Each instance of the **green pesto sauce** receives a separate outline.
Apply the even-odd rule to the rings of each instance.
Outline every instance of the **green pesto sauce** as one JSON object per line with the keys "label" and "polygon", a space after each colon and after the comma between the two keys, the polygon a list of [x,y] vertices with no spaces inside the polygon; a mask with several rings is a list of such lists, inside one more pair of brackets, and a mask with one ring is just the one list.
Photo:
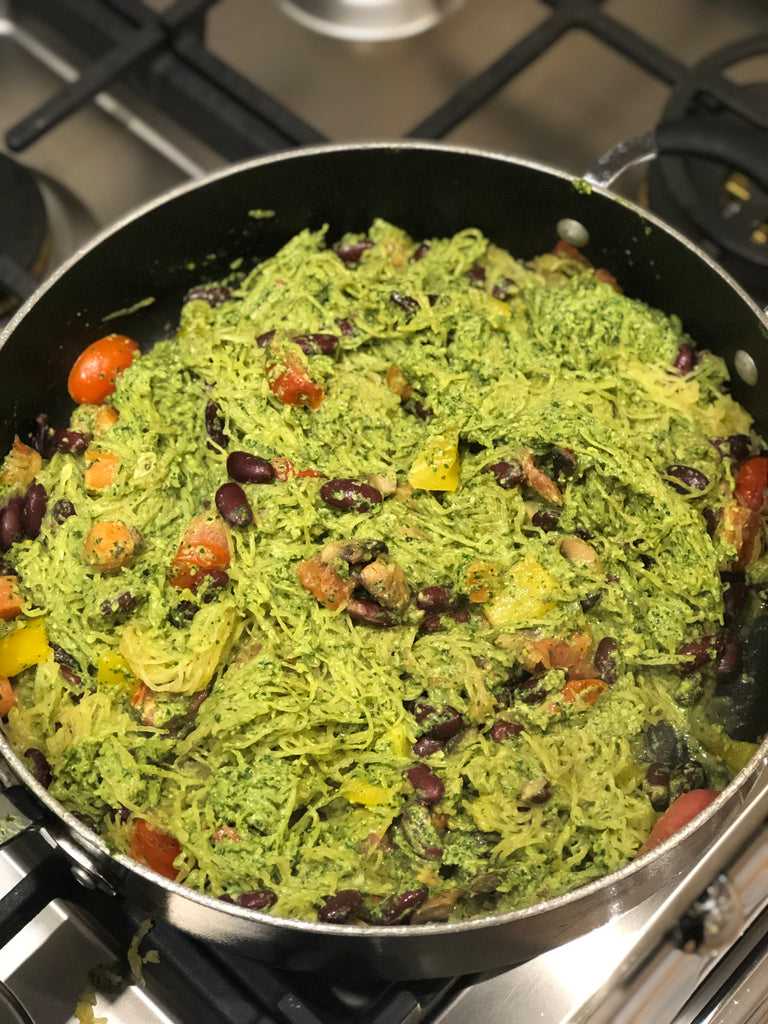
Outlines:
{"label": "green pesto sauce", "polygon": [[[521,263],[471,229],[421,248],[395,226],[375,220],[359,262],[342,262],[320,233],[304,232],[246,275],[219,306],[195,299],[182,309],[178,332],[132,363],[112,398],[119,421],[91,444],[121,458],[114,485],[94,494],[85,487],[83,456],[56,452],[37,475],[48,491],[48,512],[38,540],[16,544],[7,556],[20,572],[28,609],[44,609],[47,636],[72,659],[68,673],[53,658],[19,674],[7,730],[18,751],[39,747],[52,765],[51,793],[126,853],[139,817],[177,838],[181,881],[212,896],[270,889],[276,916],[311,919],[338,890],[357,889],[368,920],[385,920],[388,896],[424,887],[422,920],[448,913],[457,919],[530,905],[618,869],[632,858],[657,819],[645,780],[648,729],[667,722],[703,768],[709,788],[722,788],[746,755],[700,712],[711,684],[705,671],[682,677],[680,645],[716,631],[724,619],[720,571],[735,555],[719,533],[710,537],[702,512],[723,505],[732,489],[731,467],[712,440],[750,431],[750,419],[727,395],[723,360],[707,352],[686,377],[672,368],[680,343],[691,343],[677,320],[613,290],[576,262],[549,254]],[[168,570],[189,522],[211,508],[233,451],[247,451],[279,468],[273,482],[244,484],[254,522],[232,529],[227,585],[182,592],[168,583]],[[329,608],[296,577],[331,541],[386,544],[367,597],[391,594],[395,575],[406,583],[383,626],[355,620],[345,602]],[[121,520],[142,538],[131,561],[113,574],[98,572],[83,556],[83,537],[99,520]],[[595,700],[563,700],[570,679],[600,676],[593,659],[604,637],[617,643],[613,677]],[[373,484],[384,498],[362,512],[323,501],[321,486],[331,479]],[[323,397],[315,409],[282,401],[277,389],[292,352]],[[405,775],[418,761],[427,764],[445,792],[431,805]],[[679,492],[667,469],[680,463],[705,475],[705,489]],[[451,588],[451,608],[434,616],[414,596],[429,587]],[[494,465],[527,461],[532,469],[522,483],[501,487]],[[302,353],[293,336],[336,334],[335,351]],[[328,562],[341,588],[365,564],[334,555]],[[209,441],[205,411],[215,401],[226,448]],[[72,502],[77,514],[57,524],[49,512],[61,498]],[[270,365],[264,334],[279,331],[281,362]],[[80,408],[72,426],[93,431],[94,409]],[[590,550],[576,557],[565,542],[575,538]],[[560,503],[542,488],[541,476],[557,487]],[[0,639],[19,622],[0,623]]]}

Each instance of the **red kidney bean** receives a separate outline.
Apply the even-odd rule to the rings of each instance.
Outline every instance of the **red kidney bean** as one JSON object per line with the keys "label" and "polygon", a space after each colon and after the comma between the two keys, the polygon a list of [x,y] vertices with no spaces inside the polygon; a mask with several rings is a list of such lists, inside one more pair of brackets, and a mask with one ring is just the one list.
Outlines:
{"label": "red kidney bean", "polygon": [[66,499],[59,499],[54,505],[52,511],[52,518],[60,525],[72,516],[76,515],[76,511],[72,502]]}
{"label": "red kidney bean", "polygon": [[685,343],[681,343],[678,348],[677,354],[673,362],[673,366],[679,371],[682,376],[687,375],[693,368],[696,362],[694,350],[691,345]]}
{"label": "red kidney bean", "polygon": [[130,592],[126,591],[115,598],[106,600],[102,603],[100,611],[103,617],[108,619],[115,618],[122,614],[129,614],[136,606],[136,599]]}
{"label": "red kidney bean", "polygon": [[524,478],[524,473],[521,463],[515,459],[498,462],[488,467],[489,471],[495,475],[497,483],[503,488],[507,489],[511,489],[521,484]]}
{"label": "red kidney bean", "polygon": [[486,277],[486,273],[485,268],[475,262],[466,273],[467,280],[472,284],[481,286],[485,283]]}
{"label": "red kidney bean", "polygon": [[277,901],[277,894],[273,891],[269,889],[258,889],[260,890],[249,891],[238,895],[236,903],[240,906],[247,909],[258,911],[270,909]]}
{"label": "red kidney bean", "polygon": [[504,720],[500,720],[495,722],[490,731],[490,736],[493,741],[497,743],[501,743],[510,738],[518,736],[523,731],[523,726],[515,722]]}
{"label": "red kidney bean", "polygon": [[548,802],[552,794],[551,784],[546,778],[541,777],[533,780],[526,781],[521,788],[520,797],[525,804],[529,804],[540,805]]}
{"label": "red kidney bean", "polygon": [[547,690],[540,686],[540,681],[536,676],[524,681],[516,686],[516,693],[520,695],[520,700],[527,705],[532,706],[543,702],[547,696]]}
{"label": "red kidney bean", "polygon": [[348,478],[336,478],[324,483],[320,489],[320,496],[326,504],[343,511],[367,512],[382,501],[381,492],[371,485]]}
{"label": "red kidney bean", "polygon": [[442,621],[442,616],[439,614],[426,615],[419,626],[419,630],[424,633],[431,634],[444,631],[445,627]]}
{"label": "red kidney bean", "polygon": [[333,251],[346,263],[358,263],[364,252],[374,247],[374,243],[371,239],[365,238],[358,241],[350,243],[339,243],[333,247]]}
{"label": "red kidney bean", "polygon": [[84,453],[90,442],[90,437],[86,434],[82,432],[60,428],[53,431],[52,439],[53,446],[60,452],[65,454],[69,453],[77,455]]}
{"label": "red kidney bean", "polygon": [[83,683],[82,677],[67,665],[61,665],[60,668],[61,673],[64,678],[71,686],[78,687],[82,687]]}
{"label": "red kidney bean", "polygon": [[689,642],[680,646],[676,653],[685,657],[690,660],[680,666],[680,675],[689,676],[712,661],[716,654],[718,644],[713,636],[706,636],[697,640]]}
{"label": "red kidney bean", "polygon": [[228,438],[224,431],[225,420],[221,408],[215,401],[211,401],[206,405],[205,414],[205,422],[206,430],[211,441],[216,445],[222,448],[226,447],[228,443]]}
{"label": "red kidney bean", "polygon": [[413,297],[393,291],[390,294],[391,301],[401,308],[406,314],[411,315],[415,314],[420,308],[418,303]]}
{"label": "red kidney bean", "polygon": [[662,811],[666,809],[669,804],[670,767],[658,762],[653,762],[645,771],[650,801],[655,810]]}
{"label": "red kidney bean", "polygon": [[683,749],[683,745],[671,723],[663,720],[649,726],[645,731],[645,751],[646,759],[652,762],[659,762],[670,766],[677,763],[681,756],[685,756]]}
{"label": "red kidney bean", "polygon": [[440,845],[439,838],[432,822],[429,810],[425,804],[416,802],[409,805],[402,813],[400,819],[400,824],[403,835],[407,843],[420,858],[430,861],[441,860],[444,852]]}
{"label": "red kidney bean", "polygon": [[474,894],[484,894],[496,891],[504,879],[498,872],[484,872],[474,876],[470,881],[469,890]]}
{"label": "red kidney bean", "polygon": [[724,631],[718,638],[718,655],[716,665],[716,672],[719,677],[729,675],[740,669],[742,661],[742,648],[738,637],[729,631]]}
{"label": "red kidney bean", "polygon": [[24,756],[32,763],[32,773],[39,784],[48,790],[52,780],[52,775],[49,763],[42,751],[36,748],[29,748],[24,752]]}
{"label": "red kidney bean", "polygon": [[253,513],[249,502],[241,486],[235,482],[229,482],[220,486],[216,492],[215,497],[216,507],[223,519],[232,526],[239,527],[247,526],[253,522]]}
{"label": "red kidney bean", "polygon": [[219,305],[231,298],[231,293],[228,287],[221,285],[213,285],[211,286],[198,286],[191,289],[185,295],[184,301],[201,300],[206,302],[212,307]]}
{"label": "red kidney bean", "polygon": [[380,903],[370,908],[367,917],[373,924],[394,925],[404,923],[410,915],[424,903],[428,894],[428,888],[426,886],[389,896]]}
{"label": "red kidney bean", "polygon": [[405,775],[414,787],[420,794],[422,800],[429,805],[439,803],[445,792],[445,786],[442,780],[425,764],[419,763],[407,769]]}
{"label": "red kidney bean", "polygon": [[23,536],[23,515],[24,503],[22,497],[14,496],[9,499],[7,503],[0,511],[0,551],[6,551]]}
{"label": "red kidney bean", "polygon": [[594,658],[594,664],[600,678],[609,685],[613,685],[616,681],[618,672],[618,642],[612,637],[608,636],[602,638],[598,644]]}
{"label": "red kidney bean", "polygon": [[493,297],[502,301],[506,301],[508,298],[514,286],[514,282],[510,279],[506,277],[501,277],[493,287],[492,292]]}
{"label": "red kidney bean", "polygon": [[318,333],[304,335],[294,336],[291,340],[300,347],[306,355],[318,355],[316,354],[328,355],[332,354],[338,344],[338,337],[331,334]]}
{"label": "red kidney bean", "polygon": [[751,455],[752,444],[749,436],[744,434],[731,435],[727,438],[727,442],[731,458],[735,461],[739,463],[746,461]]}
{"label": "red kidney bean", "polygon": [[415,600],[416,606],[421,610],[432,613],[437,613],[447,611],[451,606],[454,600],[454,597],[451,586],[447,585],[436,585],[424,588],[417,593]]}
{"label": "red kidney bean", "polygon": [[47,495],[45,487],[39,483],[32,483],[28,488],[24,498],[22,515],[24,532],[27,538],[33,540],[38,538],[47,507]]}
{"label": "red kidney bean", "polygon": [[53,654],[54,661],[61,666],[65,666],[71,669],[75,669],[79,668],[73,656],[62,647],[54,642],[48,642]]}
{"label": "red kidney bean", "polygon": [[355,889],[345,889],[339,891],[328,899],[318,910],[318,919],[324,923],[343,924],[349,920],[355,910],[361,907],[363,900],[361,893]]}
{"label": "red kidney bean", "polygon": [[670,802],[674,801],[678,796],[696,789],[707,788],[708,782],[706,772],[701,762],[691,759],[674,768],[670,771],[669,790]]}
{"label": "red kidney bean", "polygon": [[35,427],[29,438],[30,445],[44,458],[49,458],[52,452],[52,431],[49,425],[48,415],[44,413],[40,413],[35,419]]}
{"label": "red kidney bean", "polygon": [[723,598],[725,615],[732,618],[742,611],[746,603],[748,592],[746,576],[743,570],[725,571],[720,573],[724,588]]}
{"label": "red kidney bean", "polygon": [[269,483],[275,479],[275,469],[269,461],[244,451],[235,451],[228,454],[226,466],[228,475],[234,480],[240,483]]}
{"label": "red kidney bean", "polygon": [[395,619],[391,612],[372,600],[360,598],[353,598],[347,604],[346,611],[353,620],[384,628],[394,626]]}
{"label": "red kidney bean", "polygon": [[709,484],[709,480],[707,476],[696,468],[678,464],[674,464],[666,467],[666,474],[681,482],[679,484],[672,482],[671,485],[682,494],[686,494],[693,490],[704,490]]}
{"label": "red kidney bean", "polygon": [[430,246],[426,243],[422,243],[416,249],[410,259],[411,262],[417,262],[424,258],[430,250]]}
{"label": "red kidney bean", "polygon": [[353,321],[348,318],[337,318],[335,322],[340,331],[343,336],[349,336],[353,335],[355,330]]}
{"label": "red kidney bean", "polygon": [[266,348],[269,343],[275,336],[277,330],[272,329],[257,336],[256,341],[257,347],[262,348]]}
{"label": "red kidney bean", "polygon": [[580,601],[580,604],[582,611],[587,612],[596,606],[602,596],[602,591],[600,590],[588,592]]}
{"label": "red kidney bean", "polygon": [[191,622],[199,610],[198,605],[189,600],[181,600],[168,612],[167,619],[175,628],[180,628],[187,622]]}
{"label": "red kidney bean", "polygon": [[552,532],[558,530],[561,512],[557,509],[551,508],[538,509],[533,515],[531,519],[532,524],[544,532]]}
{"label": "red kidney bean", "polygon": [[416,741],[413,746],[413,753],[418,757],[428,757],[442,749],[445,745],[445,741],[440,739],[435,738],[427,734]]}
{"label": "red kidney bean", "polygon": [[232,905],[236,905],[235,899],[229,894],[225,893],[218,897],[219,901]]}
{"label": "red kidney bean", "polygon": [[205,582],[205,589],[202,599],[204,603],[209,603],[214,599],[216,590],[227,586],[230,578],[228,573],[224,570],[219,569],[215,569],[206,573]]}
{"label": "red kidney bean", "polygon": [[462,715],[453,707],[447,704],[438,710],[430,705],[417,701],[413,708],[413,714],[418,724],[426,725],[425,734],[435,739],[446,740],[454,736],[461,731],[463,724]]}
{"label": "red kidney bean", "polygon": [[449,611],[447,614],[449,618],[458,623],[466,623],[470,621],[470,614],[468,609],[459,609],[454,611]]}
{"label": "red kidney bean", "polygon": [[718,525],[722,515],[722,509],[715,510],[711,508],[707,507],[702,510],[702,516],[704,520],[707,533],[710,537],[714,537],[717,531]]}
{"label": "red kidney bean", "polygon": [[552,453],[552,467],[555,478],[558,483],[561,479],[572,477],[576,472],[578,468],[578,458],[575,452],[570,447],[556,447]]}

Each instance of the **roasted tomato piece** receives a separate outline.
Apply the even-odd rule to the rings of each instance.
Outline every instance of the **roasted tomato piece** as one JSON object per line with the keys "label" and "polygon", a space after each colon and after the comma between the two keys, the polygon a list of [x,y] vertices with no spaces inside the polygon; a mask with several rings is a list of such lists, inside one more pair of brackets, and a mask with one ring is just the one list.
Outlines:
{"label": "roasted tomato piece", "polygon": [[170,584],[177,588],[195,590],[206,576],[216,570],[225,570],[229,567],[231,559],[231,548],[229,531],[225,523],[219,518],[202,515],[194,519],[186,531],[172,562],[169,577]]}
{"label": "roasted tomato piece", "polygon": [[760,456],[748,460],[738,470],[735,480],[734,495],[739,504],[755,511],[759,511],[763,504],[765,493],[768,488],[768,457]]}
{"label": "roasted tomato piece", "polygon": [[714,790],[697,789],[684,793],[675,799],[668,809],[656,823],[653,829],[635,856],[639,856],[659,845],[690,822],[710,804],[720,793]]}
{"label": "roasted tomato piece", "polygon": [[305,406],[315,412],[320,406],[325,396],[322,386],[314,382],[310,376],[307,357],[299,350],[289,351],[283,346],[274,346],[271,342],[266,355],[265,370],[269,389],[283,404]]}
{"label": "roasted tomato piece", "polygon": [[177,876],[178,872],[174,865],[175,860],[181,852],[181,847],[178,841],[168,833],[152,827],[143,819],[138,819],[132,836],[130,846],[130,856],[139,863],[167,878],[174,880]]}

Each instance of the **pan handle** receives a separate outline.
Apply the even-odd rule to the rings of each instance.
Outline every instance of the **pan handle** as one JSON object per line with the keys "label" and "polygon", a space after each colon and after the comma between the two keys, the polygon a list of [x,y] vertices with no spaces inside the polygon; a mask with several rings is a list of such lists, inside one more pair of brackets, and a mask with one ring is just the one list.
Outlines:
{"label": "pan handle", "polygon": [[764,136],[748,125],[731,122],[715,123],[697,119],[661,122],[656,129],[620,143],[601,157],[595,166],[584,175],[586,181],[609,189],[629,167],[655,159],[658,155],[675,155],[710,159],[735,168],[746,174],[763,189],[768,190],[768,158]]}

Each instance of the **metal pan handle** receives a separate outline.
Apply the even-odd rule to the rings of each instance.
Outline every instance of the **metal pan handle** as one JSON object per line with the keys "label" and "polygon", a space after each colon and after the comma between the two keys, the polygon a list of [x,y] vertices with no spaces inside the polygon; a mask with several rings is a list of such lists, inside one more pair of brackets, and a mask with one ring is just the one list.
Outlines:
{"label": "metal pan handle", "polygon": [[584,175],[585,180],[603,187],[610,188],[629,167],[655,159],[658,155],[676,155],[711,159],[742,171],[761,187],[768,190],[768,154],[763,136],[749,125],[732,122],[714,123],[697,118],[663,123],[654,130],[620,143],[601,157],[595,166]]}

